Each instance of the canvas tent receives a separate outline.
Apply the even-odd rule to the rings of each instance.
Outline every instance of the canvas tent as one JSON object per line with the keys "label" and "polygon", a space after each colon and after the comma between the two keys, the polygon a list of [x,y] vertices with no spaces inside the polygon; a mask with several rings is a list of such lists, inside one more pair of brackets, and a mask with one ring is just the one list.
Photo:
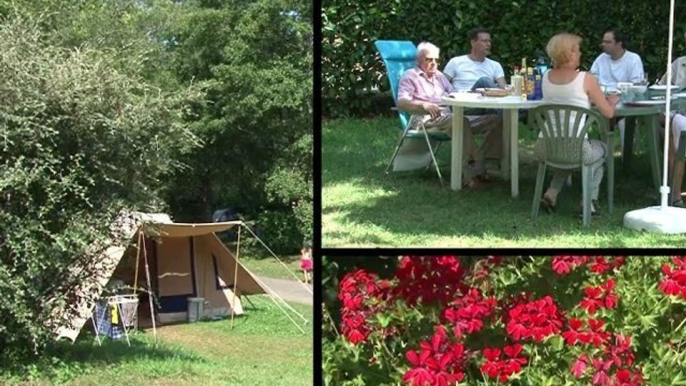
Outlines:
{"label": "canvas tent", "polygon": [[[240,296],[258,294],[274,294],[265,285],[241,264],[219,239],[216,233],[243,225],[240,221],[200,224],[173,223],[167,214],[137,214],[120,216],[115,223],[120,239],[132,241],[123,245],[107,247],[94,263],[98,265],[94,275],[77,290],[76,302],[71,310],[61,310],[77,316],[69,318],[70,323],[57,329],[58,336],[75,340],[92,313],[94,301],[99,298],[108,282],[118,280],[134,291],[139,288],[149,288],[158,300],[159,307],[154,307],[157,320],[162,323],[186,321],[188,298],[204,297],[204,317],[212,317],[243,314]],[[151,297],[148,302],[141,301],[140,306],[153,310]]]}

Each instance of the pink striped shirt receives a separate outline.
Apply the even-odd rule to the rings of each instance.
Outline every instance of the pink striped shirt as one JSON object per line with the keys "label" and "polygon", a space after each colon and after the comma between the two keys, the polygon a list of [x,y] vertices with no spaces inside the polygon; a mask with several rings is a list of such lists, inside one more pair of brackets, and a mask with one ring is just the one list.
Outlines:
{"label": "pink striped shirt", "polygon": [[416,67],[406,71],[402,76],[399,84],[397,101],[403,100],[428,102],[437,104],[441,104],[441,98],[451,92],[453,92],[453,88],[451,84],[446,78],[443,73],[436,71],[431,79],[428,79],[426,73],[418,67]]}

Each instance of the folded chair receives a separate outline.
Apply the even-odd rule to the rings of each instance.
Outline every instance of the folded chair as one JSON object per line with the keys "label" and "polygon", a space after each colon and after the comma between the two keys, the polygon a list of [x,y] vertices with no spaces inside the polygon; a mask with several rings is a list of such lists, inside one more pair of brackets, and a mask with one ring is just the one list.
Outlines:
{"label": "folded chair", "polygon": [[[379,40],[375,42],[375,46],[385,64],[390,85],[394,101],[397,107],[397,98],[399,82],[402,75],[405,71],[416,66],[416,61],[417,47],[410,41],[399,41]],[[397,109],[400,121],[401,135],[390,161],[386,169],[386,174],[390,171],[401,147],[405,140],[418,140],[425,141],[431,156],[431,160],[426,167],[427,169],[433,164],[438,175],[441,185],[443,185],[443,180],[435,155],[439,149],[442,142],[450,141],[450,135],[443,133],[428,133],[422,124],[418,130],[410,130],[410,113]],[[432,145],[432,140],[437,142],[435,149]]]}
{"label": "folded chair", "polygon": [[[605,160],[607,168],[608,206],[609,213],[613,211],[614,165],[614,159],[612,150],[614,145],[614,132],[608,131],[608,121],[597,112],[589,109],[567,105],[542,105],[531,110],[534,128],[542,133],[545,143],[546,159],[539,162],[537,177],[533,201],[532,220],[536,220],[542,196],[546,167],[549,166],[559,170],[572,170],[581,169],[582,173],[583,208],[583,226],[589,226],[591,217],[591,198],[592,168]],[[582,146],[589,130],[594,124],[599,126],[602,141],[606,143],[608,150],[604,159],[599,160],[592,164],[582,164]],[[570,117],[573,111],[576,116],[572,121]]]}

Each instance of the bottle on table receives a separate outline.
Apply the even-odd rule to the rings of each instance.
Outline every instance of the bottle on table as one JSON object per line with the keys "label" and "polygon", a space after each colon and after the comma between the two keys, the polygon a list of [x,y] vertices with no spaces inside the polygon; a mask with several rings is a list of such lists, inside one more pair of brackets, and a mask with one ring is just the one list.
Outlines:
{"label": "bottle on table", "polygon": [[542,98],[542,74],[541,69],[537,67],[537,68],[534,69],[534,100],[541,100]]}
{"label": "bottle on table", "polygon": [[527,67],[526,86],[526,91],[527,99],[530,100],[535,100],[535,79],[533,70],[535,70],[531,67]]}
{"label": "bottle on table", "polygon": [[529,77],[527,76],[527,72],[526,57],[525,57],[523,58],[522,59],[522,66],[519,71],[519,72],[522,76],[522,99],[528,99],[529,97]]}
{"label": "bottle on table", "polygon": [[514,71],[512,76],[511,77],[511,84],[513,87],[514,91],[514,95],[518,96],[522,96],[521,95],[523,91],[523,78],[520,72],[520,70],[519,66],[514,66]]}

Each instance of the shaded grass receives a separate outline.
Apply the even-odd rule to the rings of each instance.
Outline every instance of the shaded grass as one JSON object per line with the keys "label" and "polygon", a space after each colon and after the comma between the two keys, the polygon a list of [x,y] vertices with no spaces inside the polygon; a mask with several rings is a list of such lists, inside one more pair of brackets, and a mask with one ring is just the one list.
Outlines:
{"label": "shaded grass", "polygon": [[[405,247],[410,246],[433,247],[603,247],[681,247],[684,243],[683,235],[665,235],[637,232],[623,228],[623,216],[628,211],[658,204],[658,194],[652,185],[644,137],[638,129],[631,171],[624,168],[620,157],[616,154],[615,211],[593,219],[590,228],[585,229],[576,213],[581,197],[580,173],[574,174],[574,185],[560,193],[557,213],[553,215],[540,214],[536,225],[531,221],[531,209],[537,164],[533,156],[534,133],[523,124],[520,128],[520,197],[514,200],[510,195],[510,183],[496,178],[485,190],[456,192],[446,188],[441,188],[435,171],[383,174],[397,140],[397,118],[378,118],[374,119],[349,119],[324,122],[322,140],[322,247]],[[443,145],[438,157],[445,178],[449,181],[450,146]],[[606,180],[601,187],[601,204],[606,205]],[[546,183],[551,179],[548,172]]]}
{"label": "shaded grass", "polygon": [[[158,342],[154,341],[151,330],[132,335],[132,346],[128,347],[125,341],[105,341],[101,347],[94,344],[93,335],[83,334],[74,345],[61,342],[52,347],[35,363],[16,364],[0,372],[0,384],[19,385],[49,385],[58,384],[81,385],[198,385],[311,385],[313,377],[312,339],[311,328],[304,328],[307,334],[303,335],[272,302],[263,297],[252,297],[256,308],[246,305],[246,315],[235,319],[233,329],[231,319],[161,327],[158,331]],[[291,305],[311,320],[312,308],[297,304]]]}

